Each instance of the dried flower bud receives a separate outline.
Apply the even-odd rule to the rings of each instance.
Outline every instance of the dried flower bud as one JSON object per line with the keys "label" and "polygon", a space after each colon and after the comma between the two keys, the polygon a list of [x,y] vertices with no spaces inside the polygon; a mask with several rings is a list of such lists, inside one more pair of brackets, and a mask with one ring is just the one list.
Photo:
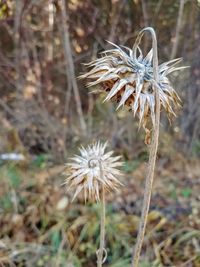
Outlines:
{"label": "dried flower bud", "polygon": [[67,172],[65,172],[67,178],[64,184],[68,184],[69,188],[76,188],[75,193],[73,199],[74,200],[81,191],[84,191],[85,202],[87,198],[99,200],[99,193],[103,185],[106,190],[116,189],[120,185],[122,185],[117,178],[123,174],[120,170],[116,169],[124,164],[120,160],[121,156],[112,157],[114,152],[112,151],[106,153],[105,150],[108,143],[102,144],[97,141],[94,145],[89,146],[85,149],[84,147],[80,148],[80,156],[76,155],[72,158],[72,162],[67,164]]}
{"label": "dried flower bud", "polygon": [[[146,128],[149,117],[154,125],[155,121],[155,96],[154,91],[156,86],[158,88],[159,92],[161,107],[165,109],[169,118],[175,115],[172,106],[176,106],[180,105],[181,100],[171,85],[167,76],[171,73],[185,67],[175,67],[181,60],[180,58],[169,61],[159,65],[159,82],[156,83],[153,76],[152,49],[149,52],[146,57],[143,57],[142,52],[138,46],[134,46],[134,50],[124,46],[121,48],[115,44],[111,43],[115,48],[102,53],[103,57],[95,60],[87,64],[91,69],[88,73],[80,76],[80,78],[86,78],[90,80],[88,87],[97,85],[101,85],[102,89],[108,93],[104,101],[115,100],[119,103],[117,109],[122,106],[127,105],[133,111],[134,115],[138,115],[139,119],[139,126]],[[138,52],[140,56],[136,56]]]}

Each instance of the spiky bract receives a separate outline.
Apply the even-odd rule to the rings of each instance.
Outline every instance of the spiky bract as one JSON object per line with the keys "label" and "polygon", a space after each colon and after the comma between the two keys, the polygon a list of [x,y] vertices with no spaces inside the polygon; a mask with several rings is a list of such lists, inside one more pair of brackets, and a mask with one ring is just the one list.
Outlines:
{"label": "spiky bract", "polygon": [[108,50],[102,53],[102,57],[93,61],[86,65],[91,68],[90,71],[85,74],[80,76],[80,78],[86,78],[90,80],[87,85],[89,86],[101,85],[104,91],[108,93],[105,99],[107,101],[114,99],[119,103],[117,108],[125,105],[129,106],[133,113],[139,117],[139,125],[146,127],[149,118],[151,118],[152,123],[155,124],[155,96],[154,91],[156,86],[159,90],[159,94],[161,107],[165,109],[169,118],[174,115],[173,106],[177,107],[180,103],[180,98],[171,85],[167,76],[171,73],[185,67],[175,67],[181,60],[180,58],[169,61],[159,65],[159,81],[157,84],[153,77],[152,48],[144,58],[142,52],[138,46],[135,49],[136,51],[124,46],[120,47],[111,43],[114,47],[114,49]]}
{"label": "spiky bract", "polygon": [[106,189],[110,190],[115,189],[120,185],[122,185],[117,178],[122,175],[121,171],[116,168],[119,167],[123,164],[120,160],[121,156],[117,156],[113,157],[113,151],[105,152],[106,146],[107,148],[107,143],[103,144],[96,142],[95,144],[91,145],[86,148],[82,147],[80,149],[80,155],[75,155],[72,159],[71,157],[72,162],[67,164],[67,170],[65,173],[67,176],[65,183],[68,187],[68,189],[75,188],[75,193],[73,199],[73,201],[82,190],[84,192],[85,202],[88,198],[91,199],[99,200],[99,196],[102,185]]}

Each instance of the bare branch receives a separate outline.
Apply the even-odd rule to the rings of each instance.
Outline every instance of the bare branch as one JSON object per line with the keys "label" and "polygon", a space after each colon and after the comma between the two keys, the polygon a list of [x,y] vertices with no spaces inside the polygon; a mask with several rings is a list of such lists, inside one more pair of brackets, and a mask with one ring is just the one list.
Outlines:
{"label": "bare branch", "polygon": [[174,59],[177,53],[177,49],[178,47],[180,34],[182,26],[183,13],[184,9],[185,0],[180,0],[179,10],[178,14],[177,25],[176,27],[175,40],[172,48],[171,57],[169,58]]}
{"label": "bare branch", "polygon": [[69,91],[72,86],[74,94],[76,103],[77,112],[79,116],[81,128],[84,134],[85,132],[86,134],[86,126],[84,118],[82,109],[80,96],[76,79],[75,74],[74,62],[73,61],[72,52],[70,42],[68,21],[68,17],[66,9],[66,5],[65,0],[61,0],[61,15],[63,31],[64,54],[65,58],[66,70],[66,74],[68,82],[68,85],[70,82],[70,86],[68,89]]}

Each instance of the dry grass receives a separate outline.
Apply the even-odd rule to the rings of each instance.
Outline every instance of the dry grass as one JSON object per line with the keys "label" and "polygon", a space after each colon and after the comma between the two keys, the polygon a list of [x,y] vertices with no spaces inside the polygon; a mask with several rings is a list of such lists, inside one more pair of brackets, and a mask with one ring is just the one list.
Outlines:
{"label": "dry grass", "polygon": [[[100,207],[96,204],[84,205],[84,200],[80,199],[72,205],[69,200],[71,196],[67,195],[60,185],[62,178],[60,174],[63,170],[62,165],[51,168],[46,167],[42,170],[36,170],[34,166],[20,167],[9,165],[2,165],[0,170],[1,174],[0,199],[0,224],[1,228],[0,251],[0,266],[67,266],[88,266],[92,267],[96,265],[95,253],[98,247],[99,231],[99,224],[97,220]],[[156,174],[155,187],[148,218],[147,234],[144,243],[142,254],[141,266],[146,267],[168,266],[172,267],[187,266],[200,267],[200,230],[199,185],[199,161],[187,163],[181,155],[173,154],[170,159],[163,160],[158,162],[158,170]],[[107,198],[108,203],[107,212],[106,231],[107,235],[106,244],[109,254],[105,266],[114,267],[124,267],[130,265],[131,246],[133,245],[133,236],[136,237],[142,201],[145,163],[127,161],[125,167],[127,175],[127,184],[118,194],[114,194]],[[115,234],[120,232],[120,236]]]}

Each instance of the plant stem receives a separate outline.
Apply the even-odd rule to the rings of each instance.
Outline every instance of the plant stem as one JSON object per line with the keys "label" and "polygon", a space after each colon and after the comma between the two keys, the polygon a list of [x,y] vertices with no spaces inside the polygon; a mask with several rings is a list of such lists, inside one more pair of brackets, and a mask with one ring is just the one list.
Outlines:
{"label": "plant stem", "polygon": [[75,68],[73,59],[71,46],[70,41],[69,31],[68,18],[68,14],[66,8],[66,4],[65,0],[61,0],[61,18],[63,30],[63,36],[64,54],[65,58],[66,72],[68,84],[68,88],[69,92],[67,92],[66,97],[66,104],[65,111],[68,115],[69,111],[69,107],[71,94],[71,89],[73,88],[74,95],[76,104],[77,112],[78,115],[80,120],[80,126],[83,133],[85,136],[87,128],[83,114],[82,105],[78,87],[75,74]]}
{"label": "plant stem", "polygon": [[175,40],[173,45],[170,59],[174,59],[176,55],[178,47],[180,34],[181,32],[183,21],[183,16],[184,10],[185,0],[180,0],[179,3],[180,3],[179,6],[178,16],[176,28],[176,31],[174,39]]}
{"label": "plant stem", "polygon": [[153,55],[153,73],[155,85],[154,84],[155,98],[155,123],[153,123],[152,135],[152,139],[150,148],[149,157],[148,170],[146,178],[144,197],[142,211],[139,228],[135,249],[133,255],[132,263],[132,267],[137,267],[139,262],[141,250],[145,233],[150,203],[153,183],[155,165],[158,145],[159,132],[160,116],[160,104],[158,86],[157,88],[158,82],[158,65],[157,44],[157,40],[155,32],[153,28],[148,27],[144,29],[140,32],[136,41],[136,45],[138,45],[145,31],[149,31],[152,37]]}
{"label": "plant stem", "polygon": [[105,190],[104,186],[102,186],[101,199],[101,217],[100,234],[100,245],[99,249],[97,253],[97,265],[98,267],[102,267],[103,261],[104,263],[103,256],[105,249],[104,247],[105,243]]}

